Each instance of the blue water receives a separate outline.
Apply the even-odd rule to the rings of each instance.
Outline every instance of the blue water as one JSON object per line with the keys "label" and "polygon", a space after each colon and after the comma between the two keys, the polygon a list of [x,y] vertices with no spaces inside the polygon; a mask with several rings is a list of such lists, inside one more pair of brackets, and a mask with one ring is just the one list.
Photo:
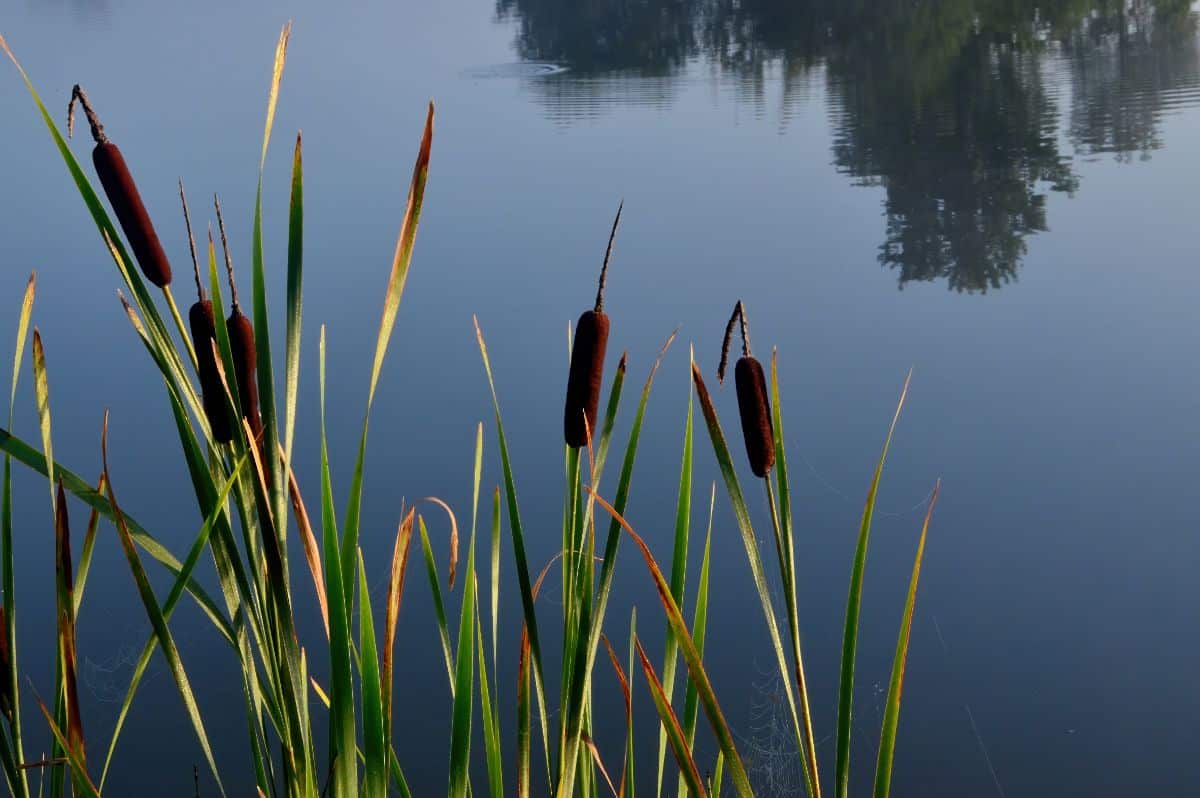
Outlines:
{"label": "blue water", "polygon": [[[317,492],[316,338],[327,325],[329,434],[339,501],[353,461],[384,285],[427,100],[438,103],[433,161],[414,263],[372,420],[362,532],[379,595],[402,498],[441,495],[468,519],[474,424],[486,424],[485,487],[500,481],[490,402],[470,319],[477,313],[493,358],[535,568],[556,550],[562,479],[560,424],[568,322],[589,306],[613,211],[626,201],[608,282],[609,370],[628,349],[631,387],[640,386],[666,336],[681,331],[656,378],[628,517],[668,560],[688,385],[688,345],[711,376],[731,304],[744,299],[760,356],[778,346],[798,534],[800,606],[823,767],[832,776],[837,670],[845,592],[862,500],[905,374],[914,378],[884,478],[869,560],[858,668],[853,793],[867,790],[903,596],[927,494],[942,479],[912,633],[894,795],[1193,795],[1200,789],[1198,523],[1192,480],[1200,459],[1194,200],[1200,157],[1200,39],[1188,3],[862,2],[454,0],[417,4],[87,2],[12,2],[0,15],[2,32],[61,121],[72,83],[82,82],[132,165],[176,270],[176,295],[191,303],[174,180],[182,175],[203,229],[212,192],[221,192],[239,274],[248,275],[250,221],[272,47],[283,21],[296,21],[266,175],[265,218],[270,297],[282,308],[290,144],[303,128],[306,193],[306,300],[297,471],[312,508]],[[0,298],[0,352],[11,352],[20,293],[30,270],[39,271],[35,320],[46,343],[56,457],[90,479],[99,475],[99,420],[109,409],[113,475],[123,506],[179,553],[200,525],[160,382],[120,310],[115,272],[14,70],[0,64]],[[771,652],[730,506],[717,489],[709,671],[763,794],[795,794],[795,760],[777,738]],[[147,626],[112,529],[102,526],[79,629],[90,756],[100,758]],[[418,796],[444,790],[450,705],[426,584],[414,570],[402,612],[397,695],[402,763]],[[105,794],[191,794],[193,765],[203,761],[166,668],[157,659],[136,703]],[[15,481],[22,668],[44,695],[53,681],[52,527],[44,480],[20,470]],[[251,784],[236,662],[196,611],[185,605],[173,623],[231,793],[246,794]],[[661,651],[662,614],[634,551],[623,550],[608,623],[614,643],[626,639],[632,606],[652,651]],[[499,683],[512,702],[520,605],[506,541]],[[699,428],[692,528],[702,531],[716,463]],[[612,769],[618,765],[624,722],[617,702],[597,708],[597,741]],[[29,371],[17,395],[16,434],[38,437]],[[302,627],[315,644],[320,627],[307,583],[297,574]],[[650,698],[639,681],[634,700],[647,751],[654,745]],[[727,430],[736,427],[733,392],[716,395]],[[426,515],[444,557],[445,523],[433,508]],[[759,531],[770,528],[758,490],[749,490]],[[615,681],[601,662],[597,690],[615,697]],[[556,587],[543,598],[547,624],[557,619]],[[634,409],[628,400],[616,433],[623,442]],[[83,529],[85,508],[71,504],[73,526]],[[638,769],[652,791],[651,754]],[[201,766],[202,794],[216,794]]]}

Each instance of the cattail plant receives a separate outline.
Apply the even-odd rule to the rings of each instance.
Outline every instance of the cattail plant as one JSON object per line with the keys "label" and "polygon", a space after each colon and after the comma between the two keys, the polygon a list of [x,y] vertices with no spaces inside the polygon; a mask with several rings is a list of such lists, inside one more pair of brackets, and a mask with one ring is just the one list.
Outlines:
{"label": "cattail plant", "polygon": [[209,424],[213,440],[219,443],[227,443],[233,438],[222,386],[215,358],[215,317],[212,302],[206,297],[201,280],[190,217],[182,180],[179,180],[180,196],[188,238],[198,299],[190,308],[188,316],[193,345],[197,359],[197,371],[202,391],[202,405]]}
{"label": "cattail plant", "polygon": [[143,273],[154,285],[165,289],[172,281],[171,267],[125,160],[119,148],[107,138],[103,127],[82,88],[77,84],[73,87],[68,109],[68,137],[73,131],[75,102],[80,104],[89,123],[96,146],[93,150],[93,162],[102,185]]}
{"label": "cattail plant", "polygon": [[259,413],[257,384],[255,375],[257,359],[253,326],[249,319],[242,313],[235,284],[233,266],[219,199],[214,195],[215,205],[222,247],[231,294],[231,312],[226,323],[242,414],[249,424],[255,439],[261,438],[262,425]]}
{"label": "cattail plant", "polygon": [[743,303],[739,300],[736,304],[725,330],[720,363],[718,369],[718,380],[723,383],[735,323],[740,322],[743,354],[735,364],[735,383],[742,429],[748,458],[753,472],[758,478],[765,478],[775,463],[774,435],[764,371],[760,362],[751,354],[747,323]]}
{"label": "cattail plant", "polygon": [[603,368],[610,325],[609,316],[603,311],[603,299],[608,265],[624,202],[619,205],[612,227],[600,275],[594,308],[584,312],[578,320],[573,341],[564,413],[564,433],[566,444],[572,448],[584,447],[596,428],[597,413],[603,377]]}

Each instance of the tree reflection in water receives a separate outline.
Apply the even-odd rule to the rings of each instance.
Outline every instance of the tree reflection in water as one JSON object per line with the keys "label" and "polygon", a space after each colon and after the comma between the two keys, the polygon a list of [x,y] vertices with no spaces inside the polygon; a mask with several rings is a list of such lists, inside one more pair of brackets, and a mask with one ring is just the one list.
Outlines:
{"label": "tree reflection in water", "polygon": [[[671,102],[670,81],[682,77],[691,61],[702,59],[735,80],[739,92],[759,101],[768,76],[779,76],[785,105],[795,101],[815,77],[826,84],[836,168],[857,182],[883,188],[886,222],[878,262],[896,272],[899,282],[944,280],[956,292],[987,292],[1016,279],[1030,235],[1046,230],[1049,192],[1073,193],[1080,186],[1071,156],[1111,153],[1121,160],[1146,157],[1160,145],[1161,118],[1183,90],[1200,86],[1196,20],[1187,0],[946,0],[937,3],[890,0],[596,0],[582,4],[553,0],[498,0],[497,13],[517,21],[517,50],[522,59],[565,63],[572,71],[541,83],[547,98],[562,102],[556,118],[595,111],[606,103],[643,97],[629,82],[654,78],[655,91],[644,94],[660,105]],[[1073,100],[1064,110],[1052,75],[1066,75]],[[1060,124],[1072,151],[1061,151]]]}

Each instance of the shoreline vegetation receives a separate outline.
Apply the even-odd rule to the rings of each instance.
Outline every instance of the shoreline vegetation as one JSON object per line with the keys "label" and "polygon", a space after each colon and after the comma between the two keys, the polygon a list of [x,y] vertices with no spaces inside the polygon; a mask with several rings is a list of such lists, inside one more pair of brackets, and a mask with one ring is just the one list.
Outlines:
{"label": "shoreline vegetation", "polygon": [[[80,104],[95,140],[94,165],[117,225],[3,37],[0,45],[19,71],[122,279],[121,298],[128,320],[160,375],[202,521],[186,554],[172,553],[118,504],[119,476],[108,469],[107,418],[100,437],[103,472],[94,486],[53,459],[52,348],[32,326],[37,277],[30,276],[19,312],[7,427],[0,429],[4,466],[0,515],[0,717],[0,767],[11,795],[100,796],[130,708],[151,659],[163,657],[217,791],[227,794],[203,718],[172,632],[170,618],[182,600],[195,603],[240,666],[249,756],[259,796],[410,796],[404,749],[395,746],[395,725],[404,712],[393,700],[397,624],[414,540],[418,537],[451,696],[446,778],[448,796],[487,795],[632,796],[636,782],[691,796],[754,795],[754,785],[704,665],[715,482],[698,574],[689,574],[695,408],[697,402],[758,592],[807,794],[848,798],[855,666],[862,589],[876,493],[908,386],[906,379],[867,493],[850,576],[841,661],[834,763],[821,763],[811,717],[796,600],[795,545],[776,353],[770,353],[770,377],[751,353],[745,307],[739,300],[726,328],[718,377],[723,378],[736,321],[743,350],[733,372],[749,469],[763,483],[774,547],[764,558],[733,454],[694,355],[682,447],[672,551],[667,569],[624,514],[654,374],[676,336],[668,338],[640,392],[615,484],[603,482],[628,373],[622,354],[601,405],[609,321],[602,298],[621,210],[612,224],[595,304],[576,325],[564,412],[565,472],[561,552],[545,565],[530,562],[489,351],[478,318],[474,327],[494,409],[494,435],[503,475],[480,519],[485,424],[477,424],[465,558],[459,561],[459,513],[432,496],[400,511],[381,626],[370,601],[359,538],[368,422],[411,264],[431,156],[435,108],[428,109],[386,287],[356,461],[344,506],[336,507],[325,430],[325,329],[319,338],[320,470],[315,488],[292,470],[301,359],[304,200],[302,141],[298,134],[292,158],[282,361],[268,326],[267,286],[279,291],[279,276],[266,273],[262,230],[262,180],[291,30],[287,24],[275,50],[260,163],[249,268],[240,301],[219,201],[215,200],[224,276],[210,227],[206,249],[197,254],[183,183],[179,182],[197,295],[185,323],[171,291],[172,272],[123,153],[109,139],[84,91],[75,85],[69,107]],[[151,628],[137,661],[110,739],[85,735],[77,691],[76,622],[101,524],[113,526]],[[47,477],[55,532],[56,668],[53,693],[40,696],[19,669],[12,520],[14,463]],[[635,615],[620,640],[607,616],[618,546],[634,544],[658,595],[667,631],[661,658],[653,658],[637,635]],[[872,795],[889,795],[910,629],[926,538],[938,490],[935,485],[922,525],[901,621],[881,728]],[[522,618],[514,717],[503,719],[497,660],[515,641],[498,639],[500,560],[506,547],[516,570]],[[591,735],[596,713],[610,707],[592,702],[596,669],[613,672],[622,690],[626,740],[621,756],[602,756]],[[12,434],[13,410],[28,340],[38,413],[40,449]],[[554,618],[536,607],[539,591],[551,573],[562,575],[561,652],[544,647],[543,628]],[[657,750],[634,749],[632,701],[644,687],[659,717]],[[311,588],[321,609],[324,637],[300,640],[294,613],[294,591]],[[430,504],[448,516],[451,539],[445,586],[422,513]],[[29,734],[48,729],[52,743],[45,761],[33,761]],[[78,549],[69,508],[83,504],[91,511]],[[196,579],[210,558],[220,590],[213,596]],[[153,590],[148,569],[171,579],[165,595]],[[330,675],[324,684],[309,673],[318,660]],[[34,723],[21,708],[32,699],[41,715]],[[477,572],[477,547],[485,550],[484,581]],[[225,314],[222,275],[229,285],[229,317]],[[459,590],[457,616],[446,599]],[[327,746],[313,731],[328,727]]]}

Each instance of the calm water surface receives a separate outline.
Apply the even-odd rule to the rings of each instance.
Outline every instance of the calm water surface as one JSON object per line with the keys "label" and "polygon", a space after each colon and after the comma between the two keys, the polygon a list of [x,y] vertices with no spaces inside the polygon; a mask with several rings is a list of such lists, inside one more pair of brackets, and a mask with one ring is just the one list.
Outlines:
{"label": "calm water surface", "polygon": [[[894,793],[901,796],[1192,795],[1199,793],[1200,525],[1192,495],[1200,457],[1195,188],[1200,171],[1200,38],[1188,2],[891,2],[452,0],[436,3],[277,3],[12,0],[0,14],[0,28],[58,114],[74,82],[83,82],[133,166],[186,293],[186,250],[173,181],[183,175],[196,206],[221,191],[239,266],[247,274],[250,214],[271,50],[280,24],[296,20],[265,195],[270,293],[282,299],[290,135],[303,127],[306,171],[306,331],[298,470],[308,492],[317,491],[315,371],[318,323],[329,325],[331,450],[343,490],[354,451],[383,286],[426,100],[439,103],[433,167],[411,279],[373,420],[363,524],[365,546],[376,564],[390,548],[402,496],[442,495],[468,517],[473,426],[492,417],[470,319],[478,313],[497,371],[534,563],[550,557],[558,533],[566,324],[588,305],[613,209],[627,203],[609,281],[613,356],[627,348],[633,385],[641,382],[662,342],[678,324],[682,333],[656,378],[629,516],[667,557],[687,394],[687,345],[706,369],[715,368],[722,326],[735,297],[746,300],[759,350],[778,345],[800,540],[801,607],[819,736],[833,733],[840,621],[860,505],[902,378],[913,366],[914,384],[884,481],[869,564],[858,675],[854,790],[867,788],[899,611],[925,498],[936,477],[944,478],[913,633]],[[100,415],[110,409],[114,475],[126,508],[179,552],[200,526],[158,379],[119,310],[115,275],[13,69],[0,68],[1,351],[11,350],[19,294],[30,268],[40,273],[36,318],[48,350],[57,457],[87,476],[98,474]],[[781,750],[769,647],[729,505],[717,494],[710,671],[765,794],[794,794],[794,761]],[[111,529],[102,532],[79,630],[91,751],[103,749],[146,626]],[[413,578],[403,611],[399,689],[402,762],[419,796],[444,791],[449,702],[425,584]],[[158,663],[138,699],[109,784],[112,795],[190,795],[193,764],[202,760],[166,670]],[[52,536],[44,483],[23,471],[16,480],[23,668],[44,693],[52,682]],[[239,684],[230,654],[189,606],[174,623],[233,794],[250,789]],[[623,552],[609,633],[623,639],[630,608],[639,607],[639,629],[657,646],[663,622],[643,569]],[[505,560],[500,679],[510,701],[517,647],[515,579]],[[700,438],[693,523],[700,528],[715,464]],[[601,706],[597,742],[615,760],[622,719]],[[37,437],[28,376],[18,396],[17,432]],[[305,634],[319,635],[313,602],[300,582]],[[640,729],[653,735],[648,694],[638,691]],[[736,409],[730,390],[717,396],[728,426]],[[484,480],[501,478],[490,452]],[[616,689],[602,669],[598,690]]]}

